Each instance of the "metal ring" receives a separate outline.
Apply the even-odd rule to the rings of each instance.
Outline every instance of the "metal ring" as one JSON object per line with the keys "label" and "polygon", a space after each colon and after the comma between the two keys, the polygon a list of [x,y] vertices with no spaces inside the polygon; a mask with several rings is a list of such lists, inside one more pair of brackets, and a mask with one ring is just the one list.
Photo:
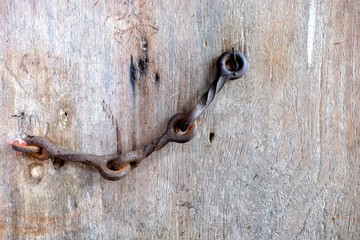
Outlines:
{"label": "metal ring", "polygon": [[188,114],[184,113],[179,113],[175,115],[169,120],[169,121],[166,133],[168,134],[169,140],[175,142],[180,143],[184,143],[190,141],[195,135],[196,126],[196,122],[195,121],[190,124],[184,132],[181,128],[181,127],[188,117]]}
{"label": "metal ring", "polygon": [[14,150],[19,152],[28,153],[39,153],[41,150],[42,149],[38,146],[23,146],[18,143],[19,142],[15,142],[11,144],[11,145],[13,149]]}
{"label": "metal ring", "polygon": [[40,160],[45,160],[50,158],[51,156],[46,149],[43,148],[42,147],[40,152],[30,153],[29,154],[35,158],[39,159]]}
{"label": "metal ring", "polygon": [[99,165],[94,166],[98,169],[98,170],[101,176],[107,180],[116,181],[122,178],[130,172],[131,168],[130,164],[127,164],[120,166],[118,170],[112,170],[108,167],[108,163],[106,162],[104,162]]}
{"label": "metal ring", "polygon": [[218,66],[220,75],[226,76],[230,76],[229,77],[230,80],[234,80],[242,77],[245,73],[247,69],[248,65],[247,61],[245,57],[241,52],[237,51],[234,52],[235,54],[235,59],[237,63],[237,69],[231,69],[228,62],[232,61],[233,52],[232,51],[227,51],[220,56],[218,60]]}

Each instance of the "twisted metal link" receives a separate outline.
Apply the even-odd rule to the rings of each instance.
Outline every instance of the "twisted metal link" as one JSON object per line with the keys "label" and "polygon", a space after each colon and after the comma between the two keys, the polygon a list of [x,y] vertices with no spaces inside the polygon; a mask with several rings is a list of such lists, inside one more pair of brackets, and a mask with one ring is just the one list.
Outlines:
{"label": "twisted metal link", "polygon": [[205,92],[199,100],[196,105],[193,109],[189,114],[187,119],[183,126],[185,129],[201,115],[214,99],[216,94],[220,91],[228,80],[238,79],[242,77],[245,73],[247,69],[247,62],[245,58],[241,53],[237,51],[233,51],[233,53],[229,52],[225,52],[219,57],[218,64],[219,71],[217,76],[215,80],[211,84],[207,92]]}
{"label": "twisted metal link", "polygon": [[11,144],[13,149],[16,151],[22,152],[41,160],[52,158],[68,161],[78,162],[95,167],[99,171],[100,175],[106,179],[115,181],[120,179],[129,173],[130,170],[135,167],[152,153],[160,149],[170,142],[184,143],[189,141],[195,136],[196,130],[196,121],[199,117],[214,99],[215,95],[222,89],[227,80],[237,79],[243,76],[247,69],[247,62],[244,56],[238,51],[229,51],[222,54],[218,60],[218,74],[215,80],[211,84],[208,90],[199,100],[193,109],[188,113],[179,113],[174,115],[169,121],[166,131],[160,136],[147,145],[133,151],[122,154],[96,155],[81,153],[71,150],[58,147],[45,137],[35,136],[29,136],[24,139],[26,146],[15,141]]}

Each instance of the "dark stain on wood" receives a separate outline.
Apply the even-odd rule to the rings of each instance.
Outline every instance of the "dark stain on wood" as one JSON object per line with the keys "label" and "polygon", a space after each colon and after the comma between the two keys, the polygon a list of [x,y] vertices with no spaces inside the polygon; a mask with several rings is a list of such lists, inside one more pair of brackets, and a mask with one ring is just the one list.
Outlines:
{"label": "dark stain on wood", "polygon": [[141,79],[145,76],[147,72],[148,62],[149,62],[148,57],[148,44],[147,39],[143,36],[141,37],[140,46],[141,52],[141,56],[138,62],[139,74],[139,78]]}
{"label": "dark stain on wood", "polygon": [[121,137],[119,127],[118,120],[115,120],[116,134],[117,151],[118,154],[122,153],[121,152]]}
{"label": "dark stain on wood", "polygon": [[130,61],[129,72],[130,78],[130,82],[132,90],[133,96],[135,93],[135,84],[136,78],[135,73],[136,73],[133,60],[133,56],[131,55]]}
{"label": "dark stain on wood", "polygon": [[139,59],[138,64],[139,71],[139,75],[140,79],[146,75],[147,65],[146,58],[145,60],[143,59]]}
{"label": "dark stain on wood", "polygon": [[178,204],[178,206],[183,207],[185,207],[189,209],[194,208],[193,204],[192,204],[188,201],[186,201],[180,204]]}

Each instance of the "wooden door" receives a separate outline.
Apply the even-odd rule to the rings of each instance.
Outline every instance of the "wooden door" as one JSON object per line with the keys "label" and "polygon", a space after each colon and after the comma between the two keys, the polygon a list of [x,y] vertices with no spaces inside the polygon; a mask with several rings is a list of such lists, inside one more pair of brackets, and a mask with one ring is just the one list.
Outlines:
{"label": "wooden door", "polygon": [[[286,0],[272,1],[214,1],[99,0],[37,1],[20,1],[2,0],[0,4],[0,96],[2,113],[0,117],[1,150],[0,169],[0,239],[359,239],[359,160],[360,62],[359,51],[360,1],[290,1]],[[108,154],[133,150],[147,144],[165,130],[168,119],[175,113],[190,110],[216,76],[216,60],[221,53],[232,48],[242,51],[249,61],[249,70],[241,80],[228,82],[198,122],[197,136],[187,144],[171,143],[149,157],[123,179],[114,182],[103,179],[94,168],[77,163],[48,160],[42,161],[14,152],[6,142],[20,133],[46,136],[58,146],[92,154]]]}

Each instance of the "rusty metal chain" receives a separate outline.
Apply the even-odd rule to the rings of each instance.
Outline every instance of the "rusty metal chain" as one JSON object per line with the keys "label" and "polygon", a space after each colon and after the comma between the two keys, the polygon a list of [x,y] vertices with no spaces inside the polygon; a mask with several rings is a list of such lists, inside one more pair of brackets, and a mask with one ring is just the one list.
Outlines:
{"label": "rusty metal chain", "polygon": [[106,179],[115,181],[120,179],[129,173],[130,170],[135,167],[144,159],[154,152],[160,149],[170,142],[184,143],[189,141],[195,136],[196,130],[196,121],[199,117],[214,99],[215,95],[219,92],[227,81],[241,78],[245,73],[247,69],[247,62],[244,56],[238,51],[233,51],[224,52],[218,59],[218,73],[216,78],[211,84],[208,90],[199,100],[193,109],[188,113],[179,113],[174,115],[169,121],[166,131],[158,138],[154,140],[149,144],[136,150],[121,154],[97,155],[81,153],[71,150],[58,147],[45,137],[35,136],[28,136],[23,139],[12,141],[11,146],[16,151],[25,153],[40,160],[45,160],[50,158],[54,158],[66,161],[78,162],[95,167],[99,171],[100,175]]}

